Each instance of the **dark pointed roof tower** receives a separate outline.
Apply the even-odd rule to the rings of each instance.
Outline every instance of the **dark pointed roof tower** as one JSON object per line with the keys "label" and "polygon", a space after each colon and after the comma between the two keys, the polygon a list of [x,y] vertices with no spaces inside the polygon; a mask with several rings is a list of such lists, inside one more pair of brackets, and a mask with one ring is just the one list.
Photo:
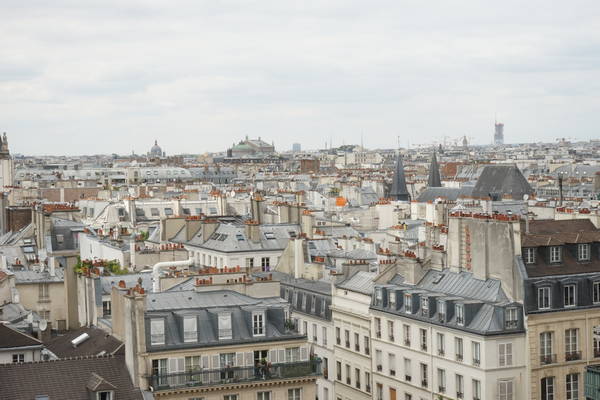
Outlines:
{"label": "dark pointed roof tower", "polygon": [[436,152],[434,151],[430,166],[429,172],[428,183],[428,187],[442,187],[439,169],[439,167],[436,156]]}
{"label": "dark pointed roof tower", "polygon": [[410,200],[410,196],[407,188],[404,170],[402,159],[402,157],[398,152],[397,158],[396,165],[393,177],[392,186],[390,192],[390,196],[393,200],[408,201]]}

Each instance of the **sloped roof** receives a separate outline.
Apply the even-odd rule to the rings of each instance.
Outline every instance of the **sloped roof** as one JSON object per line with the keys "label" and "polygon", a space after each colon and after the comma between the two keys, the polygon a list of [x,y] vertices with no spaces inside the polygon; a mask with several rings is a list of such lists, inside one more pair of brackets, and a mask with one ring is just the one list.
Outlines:
{"label": "sloped roof", "polygon": [[390,197],[395,200],[401,200],[405,201],[410,200],[410,196],[407,188],[402,157],[400,154],[398,154],[391,187],[390,193]]}
{"label": "sloped roof", "polygon": [[509,196],[514,200],[521,200],[525,194],[532,194],[533,190],[516,165],[486,165],[477,181],[472,193],[473,197],[489,197],[501,199],[504,196]]}
{"label": "sloped roof", "polygon": [[427,187],[441,187],[441,179],[440,175],[439,166],[437,162],[436,153],[434,150],[429,170],[428,183]]}
{"label": "sloped roof", "polygon": [[449,201],[455,201],[461,197],[467,197],[471,196],[473,190],[473,186],[468,185],[464,185],[459,188],[445,187],[429,187],[425,189],[418,195],[417,200],[419,202],[431,202],[439,198],[445,199]]}
{"label": "sloped roof", "polygon": [[[68,332],[62,335],[57,336],[53,338],[45,344],[48,349],[59,358],[87,356],[95,356],[99,354],[113,354],[121,348],[122,343],[114,337],[110,335],[102,329],[95,327],[83,327],[76,330]],[[84,333],[88,333],[89,338],[74,348],[71,342],[73,340]]]}
{"label": "sloped roof", "polygon": [[88,385],[94,373],[114,387],[115,399],[124,400],[143,399],[141,391],[133,386],[123,356],[111,356],[109,357],[95,357],[64,359],[52,361],[11,364],[0,365],[0,398],[4,400],[30,400],[39,395],[45,395],[52,399],[89,400],[89,394]]}
{"label": "sloped roof", "polygon": [[378,275],[374,272],[362,271],[358,271],[353,275],[345,280],[336,285],[336,287],[347,290],[353,291],[367,295],[371,295],[373,291],[374,285],[374,278]]}
{"label": "sloped roof", "polygon": [[12,348],[16,347],[37,346],[41,346],[42,344],[40,341],[34,338],[19,331],[10,328],[4,324],[0,323],[0,349]]}
{"label": "sloped roof", "polygon": [[471,299],[475,299],[490,302],[498,302],[509,301],[501,286],[501,281],[494,279],[483,280],[475,278],[472,273],[463,271],[458,273],[446,269],[442,271],[437,271],[431,270],[427,272],[417,286],[427,290]]}

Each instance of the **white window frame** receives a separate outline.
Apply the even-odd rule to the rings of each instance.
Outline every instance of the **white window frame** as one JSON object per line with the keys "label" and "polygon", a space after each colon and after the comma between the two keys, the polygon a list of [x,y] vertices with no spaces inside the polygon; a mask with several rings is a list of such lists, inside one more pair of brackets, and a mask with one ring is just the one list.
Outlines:
{"label": "white window frame", "polygon": [[405,294],[404,299],[404,311],[409,314],[412,313],[412,295],[408,294]]}
{"label": "white window frame", "polygon": [[[552,301],[551,296],[551,288],[547,286],[543,286],[545,287],[538,287],[537,294],[537,303],[538,309],[542,310],[545,309],[550,309]],[[547,299],[547,303],[542,300]]]}
{"label": "white window frame", "polygon": [[536,261],[536,248],[525,248],[525,264],[534,264]]}
{"label": "white window frame", "polygon": [[581,244],[578,244],[578,252],[577,250],[578,257],[578,261],[590,261],[591,259],[591,247],[589,243],[585,243]]}
{"label": "white window frame", "polygon": [[580,374],[576,373],[570,373],[572,374],[567,374],[565,379],[566,385],[566,400],[576,400],[580,399],[579,394],[579,378]]}
{"label": "white window frame", "polygon": [[[198,340],[197,331],[197,320],[196,316],[185,316],[183,320],[184,332],[184,343],[195,342]],[[193,327],[193,329],[189,328]]]}
{"label": "white window frame", "polygon": [[562,260],[562,247],[560,246],[551,246],[550,249],[550,263],[560,263]]}
{"label": "white window frame", "polygon": [[498,400],[513,400],[514,396],[514,385],[513,380],[507,380],[503,379],[498,381]]}
{"label": "white window frame", "polygon": [[577,304],[577,289],[575,284],[568,284],[563,286],[563,294],[564,306],[567,307],[575,307]]}
{"label": "white window frame", "polygon": [[253,329],[253,336],[265,336],[265,315],[264,311],[257,311],[252,313]]}
{"label": "white window frame", "polygon": [[596,304],[600,303],[600,281],[597,281],[593,282],[593,303]]}
{"label": "white window frame", "polygon": [[160,318],[154,318],[150,320],[150,327],[151,345],[165,345],[165,320]]}
{"label": "white window frame", "polygon": [[465,322],[464,313],[465,315],[464,309],[464,305],[462,304],[456,304],[455,306],[456,320],[457,325],[462,326],[464,326]]}
{"label": "white window frame", "polygon": [[513,359],[512,352],[512,346],[513,348],[511,341],[506,343],[498,343],[498,363],[499,367],[503,367],[512,366]]}

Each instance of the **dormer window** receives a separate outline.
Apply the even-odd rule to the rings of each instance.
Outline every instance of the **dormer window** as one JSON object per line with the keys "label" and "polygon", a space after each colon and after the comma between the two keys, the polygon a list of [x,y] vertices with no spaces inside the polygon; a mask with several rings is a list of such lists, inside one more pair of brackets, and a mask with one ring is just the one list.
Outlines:
{"label": "dormer window", "polygon": [[412,311],[412,297],[410,294],[406,294],[404,298],[404,311],[407,313],[411,313]]}
{"label": "dormer window", "polygon": [[253,328],[253,335],[256,336],[264,336],[265,334],[264,321],[264,312],[255,312],[252,314]]}
{"label": "dormer window", "polygon": [[562,250],[563,249],[559,246],[551,246],[550,249],[550,262],[553,263],[560,263],[562,258],[561,256]]}
{"label": "dormer window", "polygon": [[218,315],[218,332],[219,340],[223,340],[232,339],[232,332],[231,313],[222,313]]}
{"label": "dormer window", "polygon": [[429,312],[429,298],[427,297],[422,297],[421,300],[421,311],[422,315],[427,316]]}
{"label": "dormer window", "polygon": [[518,323],[518,319],[517,308],[511,307],[506,309],[505,314],[505,325],[506,329],[512,329],[516,328]]}
{"label": "dormer window", "polygon": [[389,294],[389,305],[391,308],[395,308],[396,302],[396,295],[395,291],[390,291]]}
{"label": "dormer window", "polygon": [[188,343],[191,342],[196,342],[198,338],[197,333],[197,320],[195,316],[188,316],[184,318],[184,342]]}
{"label": "dormer window", "polygon": [[440,322],[445,322],[446,318],[446,302],[444,301],[438,301],[438,314]]}
{"label": "dormer window", "polygon": [[563,289],[564,293],[564,306],[567,307],[572,307],[576,306],[576,286],[573,284],[567,284],[569,285],[565,285]]}
{"label": "dormer window", "polygon": [[457,325],[464,326],[464,305],[460,304],[455,305],[456,321]]}
{"label": "dormer window", "polygon": [[378,287],[375,291],[375,305],[381,305],[382,303],[382,288]]}
{"label": "dormer window", "polygon": [[307,294],[303,294],[302,299],[302,309],[305,310],[306,308],[307,299],[308,295]]}
{"label": "dormer window", "polygon": [[538,309],[546,309],[550,308],[550,300],[551,302],[550,293],[550,287],[540,287],[542,288],[538,288]]}
{"label": "dormer window", "polygon": [[317,298],[316,296],[312,296],[311,307],[311,313],[315,313],[316,307],[316,302]]}
{"label": "dormer window", "polygon": [[98,400],[113,400],[114,398],[113,393],[115,392],[111,391],[100,391],[102,392],[98,392],[96,398]]}
{"label": "dormer window", "polygon": [[153,345],[165,345],[164,323],[164,319],[151,319],[150,327],[151,343]]}
{"label": "dormer window", "polygon": [[536,260],[535,258],[536,252],[536,248],[525,248],[525,255],[524,253],[525,263],[528,264],[534,264]]}
{"label": "dormer window", "polygon": [[586,243],[584,244],[578,244],[578,261],[590,261],[590,244]]}

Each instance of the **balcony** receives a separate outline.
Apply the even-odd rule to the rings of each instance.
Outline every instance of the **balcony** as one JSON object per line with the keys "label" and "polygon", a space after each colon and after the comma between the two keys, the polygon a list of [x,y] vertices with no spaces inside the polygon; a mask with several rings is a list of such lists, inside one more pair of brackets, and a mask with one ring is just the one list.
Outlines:
{"label": "balcony", "polygon": [[422,351],[427,351],[428,347],[427,348],[427,344],[423,344],[422,342],[421,347],[420,345]]}
{"label": "balcony", "polygon": [[508,329],[513,329],[517,328],[518,324],[518,321],[516,320],[507,320],[505,323],[505,328]]}
{"label": "balcony", "polygon": [[461,354],[456,354],[456,361],[462,362],[463,360],[463,355]]}
{"label": "balcony", "polygon": [[553,364],[556,363],[556,354],[551,354],[547,355],[541,355],[540,358],[540,364],[543,365]]}
{"label": "balcony", "polygon": [[365,347],[365,353],[366,355],[370,355],[370,349],[369,347]]}
{"label": "balcony", "polygon": [[207,387],[221,385],[268,380],[279,380],[303,377],[319,376],[322,375],[321,366],[321,359],[308,361],[289,363],[273,364],[269,367],[236,367],[178,373],[156,374],[147,377],[150,386],[154,391],[167,390],[190,387]]}
{"label": "balcony", "polygon": [[596,358],[600,357],[600,348],[594,348],[593,350],[594,358]]}
{"label": "balcony", "polygon": [[446,389],[446,387],[444,386],[439,386],[438,388],[438,392],[441,393],[445,393]]}
{"label": "balcony", "polygon": [[336,340],[336,344],[339,345],[341,344],[341,341],[339,337],[337,337]]}
{"label": "balcony", "polygon": [[411,382],[412,378],[411,375],[405,375],[405,379],[407,382]]}
{"label": "balcony", "polygon": [[404,341],[404,345],[408,347],[412,346],[411,345],[411,343],[410,339],[405,339]]}
{"label": "balcony", "polygon": [[351,385],[351,380],[348,376],[346,379],[346,383],[347,385]]}
{"label": "balcony", "polygon": [[426,388],[428,385],[428,381],[425,379],[423,379],[421,383],[422,387]]}
{"label": "balcony", "polygon": [[350,342],[348,341],[345,342],[345,347],[348,348],[350,348]]}
{"label": "balcony", "polygon": [[367,384],[365,388],[365,391],[368,393],[372,392],[371,391],[371,389],[370,385]]}
{"label": "balcony", "polygon": [[439,315],[438,313],[439,321],[440,323],[444,323],[446,320],[446,315],[442,313],[440,313]]}
{"label": "balcony", "polygon": [[394,376],[396,375],[396,371],[392,369],[390,369],[389,374],[390,372],[390,376]]}
{"label": "balcony", "polygon": [[382,365],[377,365],[376,368],[378,372],[381,372],[382,370]]}
{"label": "balcony", "polygon": [[457,399],[463,399],[464,397],[464,393],[462,392],[457,392],[456,395]]}
{"label": "balcony", "polygon": [[441,357],[445,356],[445,351],[442,349],[438,349],[438,356],[443,356]]}
{"label": "balcony", "polygon": [[389,335],[389,341],[394,342],[394,340],[395,340],[393,335]]}
{"label": "balcony", "polygon": [[475,366],[479,367],[481,363],[480,359],[473,359],[473,366]]}
{"label": "balcony", "polygon": [[381,337],[381,331],[376,331],[376,338],[380,339]]}
{"label": "balcony", "polygon": [[566,352],[565,355],[565,361],[573,361],[580,360],[581,358],[581,351],[574,351],[570,352]]}

